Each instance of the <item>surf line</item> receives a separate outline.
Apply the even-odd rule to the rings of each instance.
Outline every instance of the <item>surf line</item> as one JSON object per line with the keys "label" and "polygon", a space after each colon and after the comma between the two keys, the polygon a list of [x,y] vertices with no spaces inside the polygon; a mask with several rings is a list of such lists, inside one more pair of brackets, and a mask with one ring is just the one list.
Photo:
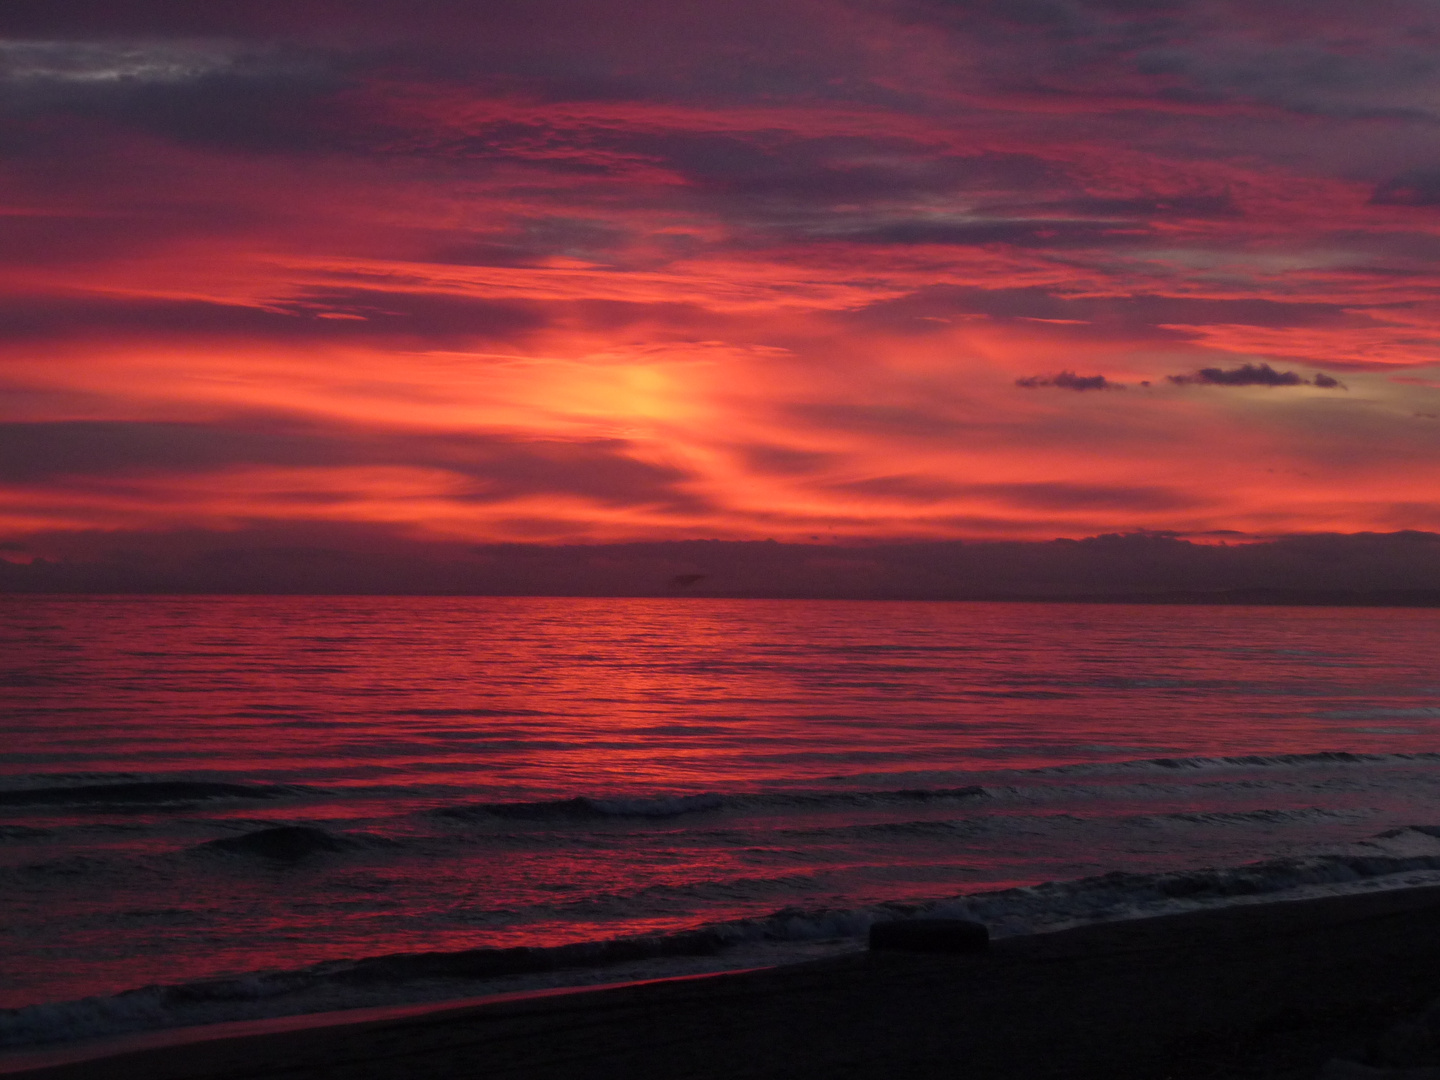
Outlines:
{"label": "surf line", "polygon": [[769,970],[782,965],[765,965],[666,977],[517,991],[409,1005],[374,1006],[247,1020],[229,1021],[99,1038],[48,1050],[26,1050],[0,1053],[0,1075],[22,1073],[55,1066],[91,1062],[141,1050],[174,1048],[222,1040],[302,1030],[322,1029],[462,1011],[484,1006],[659,984],[687,982]]}

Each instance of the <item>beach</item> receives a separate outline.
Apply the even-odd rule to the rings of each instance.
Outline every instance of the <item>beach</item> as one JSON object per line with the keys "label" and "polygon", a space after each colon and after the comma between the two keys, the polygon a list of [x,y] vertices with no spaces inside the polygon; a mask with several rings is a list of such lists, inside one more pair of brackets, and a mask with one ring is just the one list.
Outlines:
{"label": "beach", "polygon": [[1025,1077],[1108,1078],[1316,1077],[1333,1058],[1363,1063],[1384,1031],[1440,994],[1440,888],[1419,888],[1299,901],[1242,905],[999,940],[983,955],[934,955],[879,952],[738,974],[652,983],[430,1011],[404,1017],[149,1049],[13,1074],[31,1080],[241,1080],[388,1080],[482,1076],[534,1080],[697,1077]]}

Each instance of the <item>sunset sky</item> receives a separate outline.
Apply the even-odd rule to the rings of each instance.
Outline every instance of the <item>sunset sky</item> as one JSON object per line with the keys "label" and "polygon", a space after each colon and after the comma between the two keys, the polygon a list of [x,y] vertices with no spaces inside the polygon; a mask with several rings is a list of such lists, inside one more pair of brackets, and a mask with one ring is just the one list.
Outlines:
{"label": "sunset sky", "polygon": [[1322,532],[1440,530],[1440,9],[1432,0],[733,0],[707,4],[644,0],[254,0],[236,4],[170,0],[8,0],[0,10],[0,213],[0,553],[15,562],[66,551],[82,538],[254,532],[382,534],[447,543],[776,538],[783,541],[1044,539],[1157,529],[1200,541]]}

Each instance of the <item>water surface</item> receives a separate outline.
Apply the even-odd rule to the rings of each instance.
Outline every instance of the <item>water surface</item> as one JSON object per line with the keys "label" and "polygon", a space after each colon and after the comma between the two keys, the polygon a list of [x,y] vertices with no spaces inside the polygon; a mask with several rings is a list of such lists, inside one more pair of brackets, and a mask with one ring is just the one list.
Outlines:
{"label": "water surface", "polygon": [[[316,984],[315,968],[398,954],[594,942],[723,926],[754,943],[851,942],[880,905],[964,902],[1005,933],[1116,913],[1180,895],[1173,876],[1213,868],[1196,894],[1243,895],[1235,867],[1269,860],[1265,889],[1372,882],[1440,867],[1435,798],[1440,792],[1440,612],[1424,610],[884,602],[485,598],[16,598],[0,601],[0,999],[16,1042],[57,1030],[51,1003],[94,997],[113,1028],[131,1013],[175,1011],[174,1000],[114,995],[153,983],[246,1008]],[[366,1002],[385,998],[373,966]],[[1074,885],[1116,871],[1137,877]],[[397,985],[417,969],[385,968]],[[1042,885],[987,901],[978,894]]]}

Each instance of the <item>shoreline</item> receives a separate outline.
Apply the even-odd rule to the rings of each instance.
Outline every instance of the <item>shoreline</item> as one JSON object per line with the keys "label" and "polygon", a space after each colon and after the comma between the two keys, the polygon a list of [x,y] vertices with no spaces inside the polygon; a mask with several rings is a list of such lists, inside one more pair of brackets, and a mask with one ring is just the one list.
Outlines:
{"label": "shoreline", "polygon": [[661,983],[679,982],[766,970],[752,967],[712,972],[503,992],[410,1004],[382,1005],[183,1026],[100,1037],[56,1046],[0,1052],[0,1076],[29,1073],[40,1069],[99,1061],[141,1051],[179,1050],[196,1044],[223,1040],[255,1038],[295,1031],[316,1031],[330,1028],[386,1022],[455,1011],[467,1011],[487,1006]]}
{"label": "shoreline", "polygon": [[968,1077],[1314,1077],[1327,1058],[1357,1057],[1388,1024],[1440,995],[1440,886],[1244,904],[1001,939],[986,954],[965,957],[869,953],[760,969],[388,1008],[245,1022],[250,1030],[195,1038],[195,1028],[148,1034],[169,1041],[69,1063],[3,1068],[6,1075],[34,1080],[204,1080],[225,1077],[361,1080],[372,1077],[497,1078],[666,1077],[953,1076],[960,1061]]}
{"label": "shoreline", "polygon": [[[714,952],[673,952],[663,948],[624,960],[514,966],[514,949],[384,955],[369,962],[420,960],[449,967],[448,961],[463,959],[468,974],[412,985],[391,994],[367,995],[346,1005],[329,995],[305,1004],[281,995],[282,1008],[245,1010],[238,1015],[175,1017],[169,1022],[54,1038],[0,1048],[0,1077],[55,1065],[99,1059],[141,1049],[159,1049],[218,1039],[377,1021],[527,999],[591,992],[645,984],[727,976],[751,971],[795,967],[864,954],[863,931],[859,939],[758,941],[743,939]],[[1430,869],[1341,882],[1313,881],[1272,891],[1247,882],[1250,890],[1199,899],[1181,893],[1168,900],[1151,899],[1126,912],[1084,915],[1015,931],[1002,911],[986,910],[982,903],[1024,889],[974,893],[954,900],[971,902],[954,911],[952,900],[902,905],[893,913],[874,908],[838,913],[846,923],[856,918],[960,917],[988,924],[992,943],[1228,909],[1440,888],[1440,870]],[[504,973],[472,974],[474,951],[506,962]],[[106,999],[83,999],[33,1007],[63,1011]],[[113,1002],[154,989],[185,991],[185,983],[169,987],[143,987],[114,995]],[[681,937],[707,932],[704,927],[676,932]],[[1064,884],[1107,881],[1107,875]],[[563,953],[575,946],[558,946],[553,950]]]}

